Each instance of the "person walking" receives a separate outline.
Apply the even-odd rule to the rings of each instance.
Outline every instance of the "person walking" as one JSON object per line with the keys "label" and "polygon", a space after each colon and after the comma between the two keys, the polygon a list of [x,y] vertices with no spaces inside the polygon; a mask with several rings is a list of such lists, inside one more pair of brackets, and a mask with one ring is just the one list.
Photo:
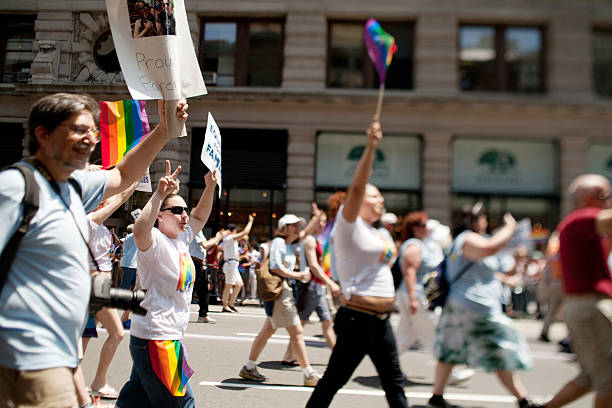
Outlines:
{"label": "person walking", "polygon": [[295,271],[296,263],[295,248],[300,236],[300,229],[305,223],[304,219],[298,217],[293,214],[285,214],[279,220],[276,236],[271,242],[269,252],[269,271],[284,278],[282,282],[283,288],[281,294],[276,300],[263,302],[267,317],[263,326],[252,343],[248,359],[239,372],[240,377],[261,382],[267,380],[257,369],[256,362],[267,342],[277,329],[284,327],[289,334],[291,350],[303,372],[303,382],[305,386],[315,386],[319,380],[320,376],[310,365],[306,351],[306,347],[303,336],[303,328],[299,319],[292,290],[287,281],[289,278],[303,281],[311,279],[311,273],[307,271]]}
{"label": "person walking", "polygon": [[209,307],[208,268],[205,264],[207,251],[210,248],[219,244],[223,237],[222,232],[219,230],[213,238],[206,240],[202,231],[199,231],[191,242],[189,248],[190,254],[195,267],[196,275],[195,285],[194,289],[198,298],[198,303],[199,309],[197,323],[214,323],[217,321],[208,315]]}
{"label": "person walking", "polygon": [[[141,176],[168,141],[164,101],[158,101],[160,122],[143,141],[129,151],[113,169],[105,171],[83,171],[99,139],[96,123],[98,103],[87,95],[59,93],[45,96],[34,103],[28,119],[29,149],[34,157],[25,164],[33,171],[39,195],[39,208],[19,246],[9,267],[0,298],[0,400],[10,406],[34,406],[77,407],[73,370],[78,366],[78,347],[87,315],[91,286],[88,262],[86,211],[94,210],[100,201],[124,190]],[[0,245],[2,251],[19,226],[23,212],[21,205],[26,183],[17,169],[5,170],[0,188]],[[183,122],[187,117],[187,104],[183,101],[177,105],[176,116]],[[81,195],[70,180],[72,178],[81,191]]]}
{"label": "person walking", "polygon": [[[429,310],[427,300],[424,294],[422,281],[424,276],[434,270],[444,258],[443,250],[438,243],[430,238],[430,232],[427,226],[429,219],[427,213],[420,211],[410,213],[405,216],[402,227],[402,235],[404,240],[399,250],[399,263],[403,279],[396,295],[400,314],[400,319],[396,334],[399,354],[407,351],[417,344],[423,349],[433,352],[435,337],[435,331],[439,318],[440,310]],[[474,370],[454,367],[449,380],[449,384],[455,385],[467,380],[473,376]]]}
{"label": "person walking", "polygon": [[504,214],[504,225],[492,236],[486,236],[488,223],[483,204],[479,202],[471,206],[466,206],[462,211],[462,223],[455,231],[461,231],[450,248],[446,269],[448,281],[453,281],[437,327],[435,338],[435,356],[438,361],[435,370],[433,394],[428,403],[428,408],[448,408],[452,406],[442,396],[453,366],[463,364],[489,372],[495,372],[502,385],[517,399],[519,408],[540,407],[527,399],[527,393],[515,371],[529,369],[532,365],[532,359],[526,342],[512,326],[510,318],[503,313],[501,306],[502,290],[501,283],[495,276],[495,272],[501,269],[501,259],[495,254],[502,249],[512,236],[516,228],[516,222],[510,213]]}
{"label": "person walking", "polygon": [[[126,228],[127,234],[124,240],[122,255],[120,262],[121,274],[121,278],[119,287],[122,289],[132,290],[135,288],[137,268],[137,249],[133,235],[133,224],[129,224]],[[129,310],[125,310],[122,315],[121,318],[122,325],[124,329],[130,329],[131,321],[129,318],[130,312]]]}
{"label": "person walking", "polygon": [[254,218],[250,213],[248,217],[248,222],[243,230],[238,233],[237,226],[233,224],[228,225],[229,234],[224,237],[222,242],[223,248],[223,271],[225,278],[225,284],[222,297],[222,312],[239,312],[235,307],[235,303],[243,285],[243,281],[238,268],[239,264],[239,249],[238,242],[249,234],[253,224]]}
{"label": "person walking", "polygon": [[376,187],[368,183],[372,170],[376,150],[382,137],[382,130],[376,116],[367,130],[367,144],[355,171],[346,199],[336,215],[334,238],[336,257],[336,266],[342,292],[342,304],[336,315],[334,326],[337,337],[336,345],[332,351],[326,371],[313,392],[306,406],[310,408],[329,407],[334,396],[348,381],[356,368],[365,356],[369,355],[378,372],[389,407],[408,407],[403,388],[403,376],[400,368],[397,349],[389,318],[395,298],[393,279],[390,268],[396,255],[394,242],[390,242],[382,233],[371,225],[382,217],[384,209],[384,198]]}
{"label": "person walking", "polygon": [[140,306],[147,310],[147,315],[133,315],[130,336],[130,352],[133,362],[130,378],[120,391],[116,407],[131,408],[158,406],[163,407],[195,407],[195,400],[189,379],[193,372],[188,364],[187,351],[182,340],[189,321],[189,311],[195,278],[195,268],[189,253],[189,244],[206,223],[211,212],[216,183],[216,173],[210,170],[205,176],[205,187],[197,205],[190,216],[183,197],[173,192],[178,191],[180,166],[171,174],[171,164],[166,160],[166,176],[161,178],[157,188],[134,224],[134,236],[138,251],[139,282],[146,294]]}

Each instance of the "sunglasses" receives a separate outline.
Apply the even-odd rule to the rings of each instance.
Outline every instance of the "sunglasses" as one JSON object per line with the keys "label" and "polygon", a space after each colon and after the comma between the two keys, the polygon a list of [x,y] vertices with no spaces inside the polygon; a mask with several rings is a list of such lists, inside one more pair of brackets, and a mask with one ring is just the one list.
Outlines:
{"label": "sunglasses", "polygon": [[179,215],[180,215],[184,212],[188,213],[189,208],[188,207],[178,206],[171,206],[173,207],[169,207],[160,209],[160,211],[164,211],[169,210],[172,214]]}

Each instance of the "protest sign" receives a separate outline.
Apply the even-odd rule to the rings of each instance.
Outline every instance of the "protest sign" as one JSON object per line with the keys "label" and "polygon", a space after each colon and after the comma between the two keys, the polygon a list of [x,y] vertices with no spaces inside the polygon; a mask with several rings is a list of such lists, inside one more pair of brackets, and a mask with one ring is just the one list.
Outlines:
{"label": "protest sign", "polygon": [[532,248],[531,235],[532,230],[531,221],[529,218],[524,218],[517,223],[514,233],[501,251],[502,253],[511,254],[515,252],[519,247],[523,247],[529,252]]}
{"label": "protest sign", "polygon": [[147,168],[146,172],[142,179],[141,179],[139,184],[136,188],[135,190],[138,191],[148,192],[152,192],[152,186],[150,177],[149,168]]}
{"label": "protest sign", "polygon": [[219,198],[221,195],[222,186],[221,182],[222,178],[221,173],[222,166],[221,159],[221,137],[219,129],[210,111],[208,114],[208,119],[204,143],[201,155],[201,160],[206,167],[211,171],[217,170],[217,183],[219,187]]}

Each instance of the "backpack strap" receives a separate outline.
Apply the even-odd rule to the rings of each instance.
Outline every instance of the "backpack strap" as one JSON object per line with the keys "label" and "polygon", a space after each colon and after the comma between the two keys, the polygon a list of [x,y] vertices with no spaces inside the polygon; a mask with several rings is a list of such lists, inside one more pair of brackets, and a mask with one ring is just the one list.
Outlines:
{"label": "backpack strap", "polygon": [[19,246],[23,238],[27,232],[31,221],[37,212],[39,207],[39,189],[33,173],[32,169],[24,164],[17,163],[5,169],[16,169],[21,173],[24,178],[25,184],[24,196],[22,201],[23,205],[23,218],[20,225],[7,243],[0,256],[0,294],[7,279],[10,267],[13,261]]}
{"label": "backpack strap", "polygon": [[67,181],[70,183],[78,194],[82,202],[83,198],[82,190],[81,186],[74,177],[70,176]]}

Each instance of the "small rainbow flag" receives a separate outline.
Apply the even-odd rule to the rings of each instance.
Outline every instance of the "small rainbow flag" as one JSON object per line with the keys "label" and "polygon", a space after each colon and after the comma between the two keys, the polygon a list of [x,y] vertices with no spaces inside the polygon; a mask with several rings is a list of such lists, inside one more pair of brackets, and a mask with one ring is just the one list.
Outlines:
{"label": "small rainbow flag", "polygon": [[142,140],[147,136],[150,130],[147,115],[145,109],[146,101],[127,100],[113,102],[105,101],[100,101],[100,122],[102,165],[105,169],[116,165],[130,149],[137,145]]}
{"label": "small rainbow flag", "polygon": [[323,231],[319,235],[318,240],[323,243],[322,266],[324,271],[327,276],[331,276],[331,234],[334,224],[334,220],[328,221]]}
{"label": "small rainbow flag", "polygon": [[364,34],[365,44],[370,58],[374,64],[378,74],[380,85],[384,85],[388,68],[391,63],[393,54],[397,51],[397,47],[395,43],[395,39],[389,34],[383,31],[378,21],[372,18],[370,18],[366,23],[364,29]]}
{"label": "small rainbow flag", "polygon": [[187,383],[193,372],[187,363],[187,352],[181,340],[148,340],[148,346],[151,363],[153,370],[162,383],[163,383],[173,396],[185,396]]}

